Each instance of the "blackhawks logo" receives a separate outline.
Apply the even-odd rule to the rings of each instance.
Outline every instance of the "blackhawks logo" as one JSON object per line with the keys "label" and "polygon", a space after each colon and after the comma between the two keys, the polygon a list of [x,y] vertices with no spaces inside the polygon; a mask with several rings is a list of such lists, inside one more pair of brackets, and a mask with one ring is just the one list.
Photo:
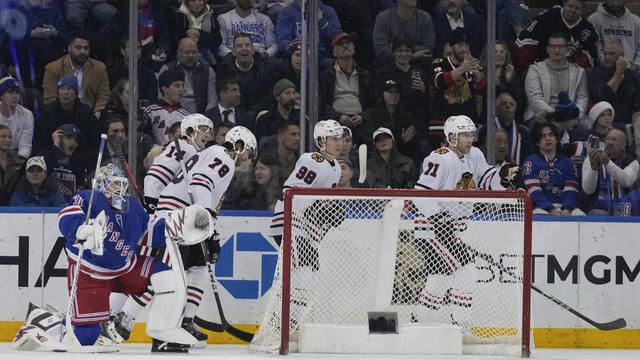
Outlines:
{"label": "blackhawks logo", "polygon": [[476,185],[475,181],[473,179],[473,174],[469,172],[465,172],[464,174],[463,172],[461,179],[457,182],[456,186],[456,190],[473,190],[477,188]]}

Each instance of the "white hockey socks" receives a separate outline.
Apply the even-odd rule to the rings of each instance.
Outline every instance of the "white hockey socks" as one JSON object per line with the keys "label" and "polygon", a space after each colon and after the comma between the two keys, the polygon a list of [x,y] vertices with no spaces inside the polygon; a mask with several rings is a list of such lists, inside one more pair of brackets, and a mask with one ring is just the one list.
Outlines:
{"label": "white hockey socks", "polygon": [[207,266],[194,266],[186,270],[187,288],[187,302],[185,307],[184,316],[186,318],[194,318],[204,295],[204,289],[209,280]]}

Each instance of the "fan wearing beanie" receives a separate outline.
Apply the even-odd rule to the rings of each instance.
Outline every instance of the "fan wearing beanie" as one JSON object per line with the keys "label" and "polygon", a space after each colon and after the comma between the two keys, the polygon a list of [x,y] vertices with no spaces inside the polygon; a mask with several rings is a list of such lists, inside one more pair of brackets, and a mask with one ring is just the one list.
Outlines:
{"label": "fan wearing beanie", "polygon": [[592,106],[590,110],[588,115],[589,121],[589,126],[591,130],[591,135],[596,136],[602,140],[604,140],[608,133],[613,128],[612,124],[615,117],[615,112],[612,105],[608,102],[604,101],[601,101]]}

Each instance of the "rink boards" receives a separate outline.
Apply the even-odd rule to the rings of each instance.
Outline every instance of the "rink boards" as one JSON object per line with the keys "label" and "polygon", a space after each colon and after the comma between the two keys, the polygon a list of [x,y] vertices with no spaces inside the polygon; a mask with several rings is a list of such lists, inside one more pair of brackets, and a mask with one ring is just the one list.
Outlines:
{"label": "rink boards", "polygon": [[[606,224],[595,217],[557,217],[553,218],[536,217],[533,224],[533,280],[537,286],[597,321],[602,322],[624,317],[628,324],[626,329],[607,332],[597,330],[546,299],[534,293],[532,297],[532,321],[535,343],[539,347],[585,347],[640,348],[640,314],[637,310],[637,302],[640,297],[640,241],[640,223],[638,218],[614,219]],[[10,341],[25,317],[28,301],[37,304],[50,303],[62,309],[66,308],[66,258],[62,249],[63,240],[57,228],[57,211],[53,209],[26,209],[6,208],[12,212],[0,213],[0,291],[3,300],[0,309],[0,341]],[[275,243],[263,236],[271,220],[268,212],[238,212],[224,212],[217,222],[223,244],[220,260],[215,271],[220,284],[220,294],[227,319],[241,329],[254,332],[265,308],[265,295],[270,286],[277,259],[277,249]],[[207,293],[198,316],[217,323],[218,317],[212,295]],[[228,334],[210,333],[210,342],[238,342]],[[136,341],[147,341],[143,324],[137,324],[131,338]]]}

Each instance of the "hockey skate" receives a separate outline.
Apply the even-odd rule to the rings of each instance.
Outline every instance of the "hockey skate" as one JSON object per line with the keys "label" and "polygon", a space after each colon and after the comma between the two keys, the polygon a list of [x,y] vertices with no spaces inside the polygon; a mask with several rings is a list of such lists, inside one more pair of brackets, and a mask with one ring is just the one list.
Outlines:
{"label": "hockey skate", "polygon": [[153,338],[152,343],[151,353],[188,353],[190,346],[185,344],[173,343],[165,341],[160,340]]}
{"label": "hockey skate", "polygon": [[193,318],[184,318],[182,322],[182,328],[188,332],[194,337],[198,340],[198,343],[191,347],[195,349],[200,349],[206,347],[207,342],[208,338],[208,335],[202,332],[196,324],[194,323]]}
{"label": "hockey skate", "polygon": [[119,344],[129,339],[131,329],[135,319],[130,318],[123,312],[119,312],[108,322],[101,324],[101,336],[98,340],[104,345],[110,345]]}

